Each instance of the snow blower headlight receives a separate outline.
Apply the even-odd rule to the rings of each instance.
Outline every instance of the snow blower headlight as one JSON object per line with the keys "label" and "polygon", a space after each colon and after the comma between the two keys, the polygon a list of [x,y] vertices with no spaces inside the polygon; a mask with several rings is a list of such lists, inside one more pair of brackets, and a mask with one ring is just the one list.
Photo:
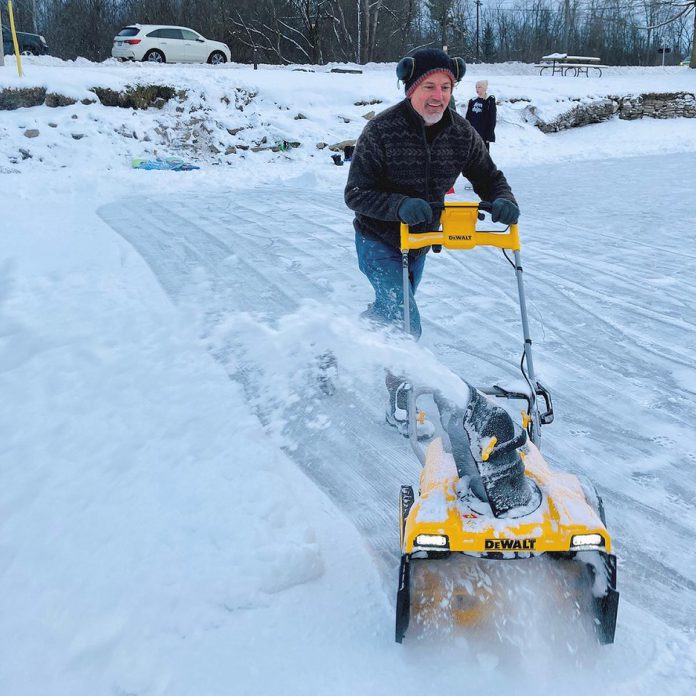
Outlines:
{"label": "snow blower headlight", "polygon": [[581,549],[589,547],[598,547],[604,545],[604,539],[601,534],[594,533],[589,534],[585,534],[573,535],[571,539],[571,548]]}
{"label": "snow blower headlight", "polygon": [[430,534],[420,534],[415,537],[414,545],[420,547],[426,548],[448,549],[449,545],[448,539],[446,535]]}

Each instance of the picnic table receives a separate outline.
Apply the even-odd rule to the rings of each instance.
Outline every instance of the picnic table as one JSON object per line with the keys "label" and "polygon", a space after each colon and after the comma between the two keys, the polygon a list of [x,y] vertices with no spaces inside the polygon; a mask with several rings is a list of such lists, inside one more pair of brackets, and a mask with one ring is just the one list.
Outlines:
{"label": "picnic table", "polygon": [[542,57],[542,62],[536,65],[540,70],[540,75],[543,75],[545,70],[549,70],[552,76],[557,74],[563,76],[571,75],[576,77],[581,75],[590,76],[590,70],[595,71],[591,74],[602,77],[602,69],[609,66],[599,64],[601,59],[597,57],[579,56],[573,56],[563,53],[554,53]]}

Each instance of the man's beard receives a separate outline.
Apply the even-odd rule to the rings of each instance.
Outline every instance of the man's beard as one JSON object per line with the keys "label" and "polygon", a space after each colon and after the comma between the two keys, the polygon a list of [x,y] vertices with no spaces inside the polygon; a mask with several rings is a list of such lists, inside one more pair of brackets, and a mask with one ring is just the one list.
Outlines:
{"label": "man's beard", "polygon": [[444,114],[444,110],[438,114],[427,114],[422,116],[427,126],[434,125],[438,123],[442,118]]}

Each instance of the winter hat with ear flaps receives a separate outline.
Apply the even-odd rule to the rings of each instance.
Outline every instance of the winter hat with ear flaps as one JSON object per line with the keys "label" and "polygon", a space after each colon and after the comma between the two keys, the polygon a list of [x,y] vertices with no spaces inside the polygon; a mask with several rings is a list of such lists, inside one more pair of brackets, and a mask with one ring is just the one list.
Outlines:
{"label": "winter hat with ear flaps", "polygon": [[439,49],[426,48],[415,51],[413,55],[402,58],[398,64],[396,70],[397,78],[405,83],[406,96],[410,97],[418,85],[429,75],[435,72],[445,72],[451,77],[453,86],[462,79],[466,71],[466,66],[464,61],[461,57],[451,58],[443,51]]}

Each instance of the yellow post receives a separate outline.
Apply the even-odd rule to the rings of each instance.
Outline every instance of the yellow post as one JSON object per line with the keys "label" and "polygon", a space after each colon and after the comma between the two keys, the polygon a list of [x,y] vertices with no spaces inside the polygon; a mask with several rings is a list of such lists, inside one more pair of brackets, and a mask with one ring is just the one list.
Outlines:
{"label": "yellow post", "polygon": [[10,21],[10,27],[12,35],[14,48],[17,64],[18,74],[20,77],[23,75],[22,71],[21,60],[17,38],[14,20],[12,5],[12,0],[8,0],[8,13]]}
{"label": "yellow post", "polygon": [[[4,67],[4,48],[2,36],[2,32],[0,30],[0,67]],[[2,12],[0,7],[0,28],[2,25]]]}

